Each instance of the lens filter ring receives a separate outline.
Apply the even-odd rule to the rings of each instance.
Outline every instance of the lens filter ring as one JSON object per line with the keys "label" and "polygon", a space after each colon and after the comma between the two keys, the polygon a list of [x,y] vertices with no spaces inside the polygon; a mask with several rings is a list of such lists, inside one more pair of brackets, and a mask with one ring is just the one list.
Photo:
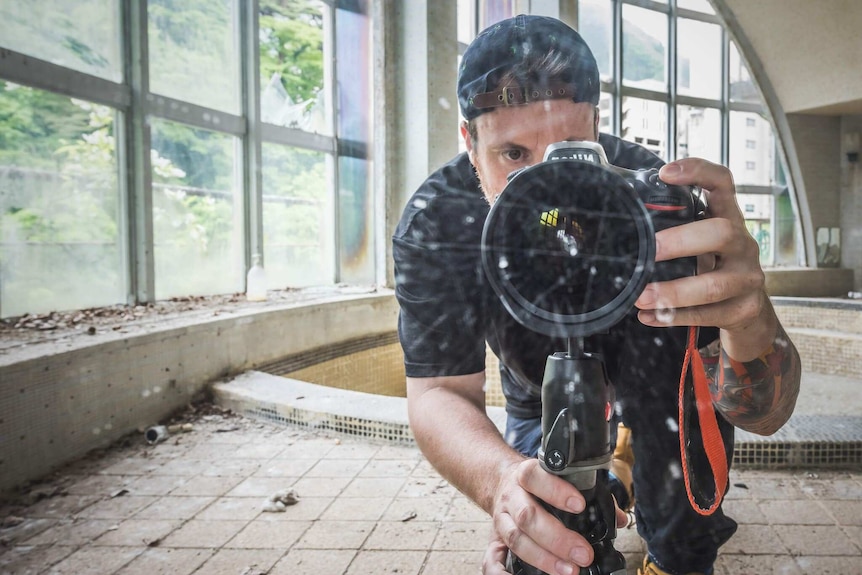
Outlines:
{"label": "lens filter ring", "polygon": [[653,224],[642,202],[624,178],[610,168],[575,160],[554,160],[531,166],[514,176],[492,206],[485,223],[482,240],[482,261],[486,277],[507,310],[519,323],[534,331],[556,337],[580,337],[604,331],[622,319],[629,311],[651,276],[655,265],[655,244]]}

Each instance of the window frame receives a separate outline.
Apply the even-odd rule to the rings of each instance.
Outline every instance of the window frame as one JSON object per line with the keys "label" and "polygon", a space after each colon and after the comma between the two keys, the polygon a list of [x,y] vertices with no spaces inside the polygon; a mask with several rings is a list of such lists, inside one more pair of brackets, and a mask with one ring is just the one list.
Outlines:
{"label": "window frame", "polygon": [[[346,141],[338,137],[338,116],[333,109],[337,97],[336,10],[357,11],[371,18],[371,3],[363,1],[319,0],[328,7],[324,29],[324,89],[328,91],[327,119],[331,136],[263,123],[260,110],[259,0],[236,0],[232,3],[239,53],[240,114],[231,114],[151,92],[149,79],[148,0],[117,0],[120,4],[120,48],[122,56],[122,82],[116,82],[49,62],[5,48],[0,63],[0,79],[11,82],[111,107],[116,110],[116,149],[121,210],[120,237],[124,245],[127,304],[155,301],[155,271],[153,233],[153,192],[149,119],[156,118],[237,137],[240,143],[235,157],[241,163],[240,180],[242,199],[243,276],[251,264],[253,254],[263,254],[261,147],[264,142],[332,154],[331,194],[338,195],[338,157],[359,158],[370,162],[371,142]],[[331,278],[331,285],[341,282],[341,260],[338,252],[340,221],[337,202],[333,202],[334,263],[335,277]],[[373,230],[367,230],[369,238],[375,236]],[[104,302],[108,305],[122,302]]]}

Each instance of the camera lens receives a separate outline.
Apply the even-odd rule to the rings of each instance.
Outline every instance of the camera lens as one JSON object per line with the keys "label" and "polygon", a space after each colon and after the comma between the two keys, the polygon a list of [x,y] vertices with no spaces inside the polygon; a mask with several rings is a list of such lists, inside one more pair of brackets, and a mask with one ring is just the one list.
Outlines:
{"label": "camera lens", "polygon": [[535,165],[517,174],[495,202],[486,221],[483,237],[483,264],[490,282],[510,313],[524,326],[548,335],[567,337],[586,335],[606,329],[621,319],[628,311],[648,280],[654,264],[654,233],[647,212],[634,191],[622,177],[608,168],[573,160],[556,160]]}

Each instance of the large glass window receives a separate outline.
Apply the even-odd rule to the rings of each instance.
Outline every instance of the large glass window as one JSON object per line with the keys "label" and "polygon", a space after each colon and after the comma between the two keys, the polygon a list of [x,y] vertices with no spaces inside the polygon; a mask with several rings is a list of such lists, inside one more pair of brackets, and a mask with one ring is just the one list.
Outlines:
{"label": "large glass window", "polygon": [[590,47],[596,59],[602,81],[609,82],[613,76],[613,17],[612,4],[606,0],[579,0],[578,6],[579,24],[579,32]]}
{"label": "large glass window", "polygon": [[120,39],[121,34],[120,3],[116,0],[41,0],[34,2],[5,0],[0,3],[0,46],[5,47],[58,65],[120,83],[123,77]]}
{"label": "large glass window", "polygon": [[731,111],[730,116],[730,149],[728,166],[734,174],[736,186],[766,186],[770,187],[774,184],[777,171],[774,135],[770,122],[760,114],[749,112],[739,112]]}
{"label": "large glass window", "polygon": [[262,150],[264,259],[267,263],[267,281],[270,289],[332,284],[335,276],[334,241],[336,230],[333,219],[332,183],[329,176],[332,172],[332,155],[273,144],[264,144]]}
{"label": "large glass window", "polygon": [[261,113],[264,122],[311,132],[331,134],[331,121],[327,113],[327,104],[331,94],[325,89],[324,77],[326,58],[325,26],[329,19],[329,7],[322,2],[311,0],[295,1],[260,0],[260,59]]}
{"label": "large glass window", "polygon": [[363,159],[342,156],[339,160],[340,175],[339,186],[339,212],[341,216],[339,255],[342,272],[351,283],[369,284],[373,282],[374,263],[373,240],[369,225],[373,222],[373,203],[371,202],[370,163]]}
{"label": "large glass window", "polygon": [[721,136],[722,129],[721,122],[721,113],[719,109],[684,105],[678,105],[676,114],[677,136],[677,149],[676,158],[699,157],[718,163],[722,161]]}
{"label": "large glass window", "polygon": [[0,80],[0,311],[3,317],[87,307],[125,301],[127,285],[124,269],[121,210],[117,171],[116,127],[118,115],[113,109]]}
{"label": "large glass window", "polygon": [[152,123],[152,147],[153,215],[156,299],[193,294],[229,293],[243,291],[243,268],[240,250],[242,217],[237,158],[238,141],[235,137],[155,119]]}
{"label": "large glass window", "polygon": [[478,0],[480,17],[480,30],[485,28],[501,20],[514,16],[517,12],[516,0]]}
{"label": "large glass window", "polygon": [[623,42],[622,51],[623,83],[628,86],[667,92],[668,16],[664,13],[626,4],[623,8]]}
{"label": "large glass window", "polygon": [[732,41],[729,46],[729,96],[731,102],[738,102],[759,104],[761,99],[757,88],[752,79],[747,67],[743,61],[735,44]]}
{"label": "large glass window", "polygon": [[238,12],[236,0],[148,0],[149,78],[152,92],[201,106],[236,114],[240,111]]}
{"label": "large glass window", "polygon": [[677,94],[718,100],[722,94],[722,32],[720,26],[710,23],[680,18],[677,22]]}
{"label": "large glass window", "polygon": [[253,254],[262,253],[271,289],[374,281],[372,142],[371,25],[366,0],[153,0],[137,3],[108,0],[45,1],[0,0],[0,169],[0,317],[175,297],[242,292]]}
{"label": "large glass window", "polygon": [[338,253],[343,282],[370,284],[374,282],[374,236],[372,229],[374,206],[370,177],[371,165],[367,158],[367,147],[371,139],[372,104],[369,77],[366,71],[371,65],[369,36],[368,32],[369,22],[367,15],[339,8],[336,12],[336,25],[341,33],[337,48],[337,60],[342,63],[338,70],[338,133],[343,149],[339,159],[338,204],[337,211],[340,216]]}
{"label": "large glass window", "polygon": [[622,124],[621,137],[626,140],[640,144],[662,158],[667,158],[666,138],[668,117],[668,107],[666,103],[647,99],[625,96],[622,103]]}
{"label": "large glass window", "polygon": [[[785,173],[776,143],[775,133],[759,91],[737,47],[728,37],[721,20],[708,0],[672,0],[660,3],[637,0],[578,0],[578,28],[597,56],[603,83],[600,129],[641,145],[667,160],[689,157],[700,157],[729,166],[736,182],[738,199],[752,234],[761,244],[761,260],[764,265],[800,264],[804,254],[790,252],[797,244],[798,226],[787,223],[795,209],[793,192],[779,175]],[[618,69],[622,70],[621,78],[615,76]],[[622,30],[618,37],[612,30]]]}

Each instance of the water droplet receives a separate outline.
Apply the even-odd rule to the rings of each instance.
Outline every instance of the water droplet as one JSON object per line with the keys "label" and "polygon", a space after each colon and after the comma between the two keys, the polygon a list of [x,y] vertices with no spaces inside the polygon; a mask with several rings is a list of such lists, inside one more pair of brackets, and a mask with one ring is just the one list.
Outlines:
{"label": "water droplet", "polygon": [[669,466],[669,472],[671,476],[675,479],[680,479],[682,476],[680,465],[678,463],[672,462]]}
{"label": "water droplet", "polygon": [[444,97],[442,97],[438,99],[438,103],[443,110],[448,110],[452,107],[448,99]]}
{"label": "water droplet", "polygon": [[423,199],[415,199],[413,203],[413,206],[418,209],[423,209],[427,207],[427,201]]}
{"label": "water droplet", "polygon": [[667,305],[660,300],[657,307],[655,311],[655,316],[657,320],[662,323],[668,324],[672,323],[675,317],[675,308]]}
{"label": "water droplet", "polygon": [[469,216],[469,215],[465,217],[465,223],[470,224],[475,223],[475,217],[473,216]]}
{"label": "water droplet", "polygon": [[504,269],[508,268],[509,264],[508,260],[505,256],[501,256],[498,262],[498,266],[500,269]]}
{"label": "water droplet", "polygon": [[155,393],[157,394],[161,392],[162,390],[163,389],[159,386],[155,386],[153,389],[153,393]]}
{"label": "water droplet", "polygon": [[663,340],[659,337],[655,337],[654,339],[654,343],[655,345],[660,347],[664,345],[664,344]]}
{"label": "water droplet", "polygon": [[666,424],[669,430],[675,433],[679,431],[678,423],[674,418],[670,417],[668,417],[666,421]]}
{"label": "water droplet", "polygon": [[620,290],[622,290],[625,286],[627,282],[622,278],[622,277],[618,276],[614,278],[614,285],[615,289]]}
{"label": "water droplet", "polygon": [[515,430],[509,430],[506,435],[506,440],[507,444],[511,445],[515,445],[516,442],[518,438],[518,432]]}
{"label": "water droplet", "polygon": [[591,266],[590,270],[590,274],[594,276],[598,273],[596,268],[595,266]]}
{"label": "water droplet", "polygon": [[149,389],[146,389],[141,392],[142,397],[145,398],[149,397],[151,393]]}

